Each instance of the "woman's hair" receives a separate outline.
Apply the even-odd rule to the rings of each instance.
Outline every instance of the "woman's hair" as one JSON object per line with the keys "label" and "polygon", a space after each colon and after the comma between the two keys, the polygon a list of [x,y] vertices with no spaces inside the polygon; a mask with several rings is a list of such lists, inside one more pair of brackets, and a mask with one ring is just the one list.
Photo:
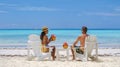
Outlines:
{"label": "woman's hair", "polygon": [[41,32],[40,38],[42,41],[45,34],[45,32]]}

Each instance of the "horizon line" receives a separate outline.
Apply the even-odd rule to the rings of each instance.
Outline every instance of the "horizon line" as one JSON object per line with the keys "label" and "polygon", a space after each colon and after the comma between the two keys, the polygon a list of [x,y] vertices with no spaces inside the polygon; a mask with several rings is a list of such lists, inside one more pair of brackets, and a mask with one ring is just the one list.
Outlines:
{"label": "horizon line", "polygon": [[[12,28],[8,29],[0,29],[1,30],[42,30],[38,28],[39,29],[31,28]],[[87,30],[120,30],[120,28],[90,28]],[[50,30],[80,30],[82,28],[50,28]]]}

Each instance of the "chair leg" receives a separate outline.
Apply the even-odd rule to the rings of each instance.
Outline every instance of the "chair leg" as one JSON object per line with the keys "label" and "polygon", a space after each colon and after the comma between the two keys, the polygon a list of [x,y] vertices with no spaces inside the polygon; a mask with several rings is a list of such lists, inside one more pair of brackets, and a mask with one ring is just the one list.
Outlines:
{"label": "chair leg", "polygon": [[59,52],[60,51],[56,50],[57,54],[56,55],[56,59],[59,60]]}
{"label": "chair leg", "polygon": [[67,49],[67,60],[69,60],[69,49]]}
{"label": "chair leg", "polygon": [[83,61],[86,62],[87,62],[87,58],[84,58]]}
{"label": "chair leg", "polygon": [[49,60],[51,60],[51,56],[49,56]]}
{"label": "chair leg", "polygon": [[35,58],[34,56],[30,54],[28,57],[29,62],[30,61]]}
{"label": "chair leg", "polygon": [[30,62],[32,60],[32,56],[30,52],[30,48],[28,48],[27,53],[28,58],[27,58]]}

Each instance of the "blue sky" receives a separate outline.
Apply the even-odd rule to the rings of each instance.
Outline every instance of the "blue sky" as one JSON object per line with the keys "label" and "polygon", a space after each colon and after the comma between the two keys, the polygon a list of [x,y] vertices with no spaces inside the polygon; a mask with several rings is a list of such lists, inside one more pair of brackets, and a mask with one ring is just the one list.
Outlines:
{"label": "blue sky", "polygon": [[81,28],[83,26],[87,26],[88,28],[101,29],[120,29],[120,0],[0,0],[0,29],[39,29],[43,26],[47,26],[52,29],[53,28],[64,28],[71,29],[69,28],[77,29]]}

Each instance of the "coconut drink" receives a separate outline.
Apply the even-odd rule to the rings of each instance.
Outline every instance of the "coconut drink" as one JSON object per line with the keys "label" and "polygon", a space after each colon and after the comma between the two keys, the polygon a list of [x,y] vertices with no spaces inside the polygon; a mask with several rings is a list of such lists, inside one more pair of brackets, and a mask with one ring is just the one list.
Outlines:
{"label": "coconut drink", "polygon": [[68,46],[67,42],[64,42],[63,44],[63,48],[66,49],[68,48]]}

